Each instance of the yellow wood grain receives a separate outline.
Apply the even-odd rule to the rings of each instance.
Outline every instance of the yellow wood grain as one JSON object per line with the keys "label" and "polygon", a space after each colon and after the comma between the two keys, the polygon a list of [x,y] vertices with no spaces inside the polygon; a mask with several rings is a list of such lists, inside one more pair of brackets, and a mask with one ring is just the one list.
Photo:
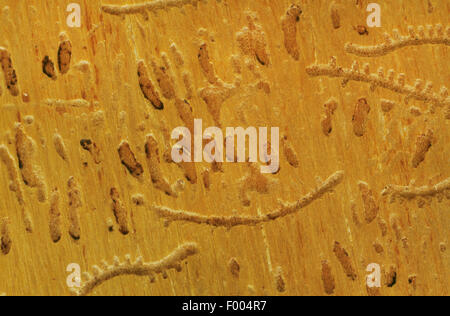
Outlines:
{"label": "yellow wood grain", "polygon": [[[371,72],[377,72],[379,67],[406,74],[406,83],[414,86],[416,78],[433,82],[433,91],[439,93],[441,86],[447,86],[450,78],[449,47],[445,45],[425,45],[401,48],[381,57],[359,57],[345,52],[345,44],[375,45],[384,41],[383,33],[397,29],[406,36],[409,26],[442,24],[444,31],[449,24],[450,2],[446,0],[378,1],[382,9],[382,28],[368,28],[369,35],[360,35],[356,28],[366,23],[368,1],[336,1],[331,9],[329,1],[298,1],[302,11],[295,36],[298,46],[298,60],[288,53],[285,44],[282,21],[293,2],[286,0],[212,0],[140,14],[112,15],[100,10],[103,4],[123,5],[140,2],[119,0],[80,0],[82,28],[69,28],[66,24],[68,0],[0,1],[0,45],[9,52],[18,78],[19,96],[11,96],[2,77],[0,84],[0,145],[5,145],[19,170],[16,144],[17,122],[35,143],[36,153],[27,162],[41,174],[47,197],[39,202],[38,189],[25,185],[20,173],[20,185],[24,192],[24,205],[33,222],[33,233],[27,233],[17,194],[11,191],[7,166],[0,160],[0,218],[7,218],[12,250],[6,255],[0,253],[0,292],[9,295],[69,295],[66,266],[77,262],[83,271],[90,271],[104,259],[112,263],[114,256],[142,256],[145,262],[158,261],[186,242],[198,243],[199,253],[183,261],[181,273],[170,269],[165,280],[160,274],[152,284],[147,277],[121,276],[103,283],[90,294],[100,295],[328,295],[366,295],[375,293],[366,288],[366,267],[374,262],[383,269],[382,295],[449,295],[450,260],[447,248],[450,236],[449,189],[419,206],[420,199],[391,202],[380,194],[387,185],[433,186],[449,178],[450,134],[445,105],[429,112],[431,105],[414,99],[405,104],[404,95],[379,87],[372,91],[367,83],[350,81],[344,88],[341,79],[308,76],[305,68],[314,64],[327,64],[332,56],[336,56],[338,65],[349,68],[354,60],[371,65]],[[205,189],[202,173],[213,166],[196,162],[197,184],[190,183],[179,166],[164,162],[165,134],[185,124],[180,118],[173,99],[166,98],[155,77],[151,61],[162,67],[167,54],[177,97],[189,100],[195,118],[202,118],[205,126],[217,125],[200,93],[210,83],[198,60],[200,46],[207,45],[210,62],[218,79],[236,87],[221,106],[220,126],[278,126],[289,142],[280,146],[281,169],[277,175],[264,175],[270,182],[267,194],[249,191],[250,206],[243,206],[241,190],[251,170],[247,164],[223,164],[223,172],[210,172],[210,189]],[[172,222],[168,227],[151,206],[158,205],[208,216],[256,216],[276,210],[281,202],[295,202],[340,169],[345,173],[342,183],[307,207],[291,215],[254,226],[240,226],[229,229],[187,222]],[[153,185],[145,152],[146,137],[152,133],[158,143],[162,173],[170,185],[178,183],[179,197],[168,196]],[[238,39],[250,22],[255,24],[267,43],[268,63],[264,65],[241,49]],[[69,234],[69,180],[75,178],[81,195],[80,220],[81,238],[76,242]],[[137,72],[139,60],[145,60],[149,75],[165,106],[163,111],[156,110],[140,90]],[[121,162],[117,149],[125,139],[145,172],[139,177],[134,177]],[[58,189],[62,239],[54,244],[49,227],[51,216],[51,192]],[[69,71],[63,75],[58,70],[58,48],[63,31],[72,44],[72,57]],[[352,120],[360,98],[365,98],[370,108],[363,137],[356,137]],[[123,235],[115,221],[111,188],[117,189],[128,222],[129,234]],[[432,146],[416,169],[412,164],[418,136],[433,131]],[[333,97],[338,105],[331,115],[332,130],[328,136],[324,135],[322,121],[326,113],[325,105]],[[337,255],[342,254],[336,247],[344,248],[355,274],[354,279],[348,277]],[[57,77],[54,81],[42,72],[42,61],[46,55],[54,63]],[[380,208],[371,224],[365,221],[364,202]],[[92,140],[100,151],[96,156],[83,149],[79,142],[84,139]],[[389,114],[382,111],[382,99],[396,102]],[[395,286],[387,287],[391,266],[397,273]],[[193,98],[183,83],[185,75],[192,80]],[[142,194],[145,202],[140,206],[132,202],[136,194]],[[271,91],[257,88],[265,83]],[[340,28],[336,24],[336,15],[340,16]],[[172,53],[174,43],[180,55]],[[286,156],[284,145],[292,147]],[[114,232],[107,230],[113,220]],[[383,222],[387,230],[383,237]]]}

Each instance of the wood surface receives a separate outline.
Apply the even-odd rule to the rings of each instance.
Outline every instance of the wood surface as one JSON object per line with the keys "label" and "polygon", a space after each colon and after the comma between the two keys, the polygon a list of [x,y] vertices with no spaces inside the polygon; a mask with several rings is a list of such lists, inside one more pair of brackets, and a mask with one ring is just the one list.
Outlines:
{"label": "wood surface", "polygon": [[[414,0],[380,1],[382,28],[369,28],[366,24],[368,1],[281,0],[155,1],[140,7],[109,7],[137,4],[138,0],[80,0],[82,27],[68,28],[66,6],[76,0],[0,0],[0,51],[2,70],[0,85],[0,295],[69,295],[67,265],[76,263],[94,279],[75,294],[100,295],[449,295],[450,180],[450,99],[445,89],[450,79],[449,48],[449,0]],[[168,161],[171,131],[178,126],[189,126],[193,118],[202,118],[205,126],[280,127],[280,172],[266,176],[252,164],[240,163],[177,165]],[[374,290],[366,287],[367,265],[377,263],[382,269],[382,287]],[[395,28],[402,37],[395,38]]]}

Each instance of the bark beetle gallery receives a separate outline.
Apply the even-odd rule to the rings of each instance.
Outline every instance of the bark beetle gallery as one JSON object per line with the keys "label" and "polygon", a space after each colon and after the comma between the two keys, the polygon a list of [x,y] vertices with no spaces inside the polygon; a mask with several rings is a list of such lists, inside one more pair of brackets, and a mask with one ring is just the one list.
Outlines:
{"label": "bark beetle gallery", "polygon": [[[3,0],[0,9],[0,295],[25,295],[267,296],[334,295],[449,295],[450,259],[449,255],[450,151],[450,99],[448,91],[450,30],[447,0],[348,1],[244,0],[106,0],[74,1],[40,0],[21,1]],[[256,299],[228,304],[194,298],[185,300],[187,310],[257,310]]]}

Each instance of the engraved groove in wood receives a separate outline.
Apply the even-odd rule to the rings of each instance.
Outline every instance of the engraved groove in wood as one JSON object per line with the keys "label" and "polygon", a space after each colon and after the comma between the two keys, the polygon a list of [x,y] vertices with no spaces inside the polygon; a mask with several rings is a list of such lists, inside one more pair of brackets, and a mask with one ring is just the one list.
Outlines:
{"label": "engraved groove in wood", "polygon": [[300,55],[298,42],[297,41],[297,24],[300,20],[300,17],[302,13],[302,10],[300,6],[294,3],[287,11],[285,16],[283,17],[281,22],[282,28],[284,35],[284,44],[287,51],[295,60],[299,60]]}
{"label": "engraved groove in wood", "polygon": [[170,254],[161,260],[149,263],[143,262],[143,257],[138,257],[135,262],[131,262],[131,257],[127,255],[125,262],[121,262],[116,256],[114,259],[114,264],[110,265],[104,261],[102,269],[98,266],[93,266],[93,275],[89,273],[85,273],[85,279],[79,289],[71,289],[72,294],[79,296],[85,296],[89,294],[97,287],[103,283],[116,277],[124,275],[149,276],[151,277],[156,274],[163,274],[172,269],[180,270],[182,261],[198,253],[200,251],[196,243],[186,243],[179,247]]}
{"label": "engraved groove in wood", "polygon": [[345,52],[364,57],[377,57],[386,55],[396,50],[409,46],[434,45],[443,45],[450,46],[450,26],[447,26],[445,32],[441,23],[434,26],[432,25],[427,26],[427,34],[426,34],[423,26],[419,26],[416,30],[413,26],[408,26],[409,35],[407,36],[400,35],[399,31],[396,29],[393,30],[393,37],[385,32],[385,39],[384,43],[372,46],[357,45],[352,43],[347,43],[345,46]]}
{"label": "engraved groove in wood", "polygon": [[129,233],[128,222],[128,217],[127,212],[120,198],[119,191],[115,188],[111,188],[110,192],[110,196],[113,203],[113,210],[116,221],[119,226],[119,230],[123,235],[127,235]]}
{"label": "engraved groove in wood", "polygon": [[180,210],[173,210],[169,208],[155,205],[153,206],[153,210],[161,217],[168,221],[181,221],[190,222],[198,224],[205,224],[217,227],[223,227],[230,228],[243,225],[254,226],[263,223],[270,222],[283,217],[293,214],[306,207],[326,194],[333,191],[335,187],[339,185],[342,181],[344,176],[344,171],[338,171],[331,176],[315,189],[294,203],[287,203],[280,208],[265,215],[251,216],[231,216],[227,217],[223,216],[207,216],[196,213],[188,212]]}
{"label": "engraved groove in wood", "polygon": [[5,48],[1,47],[0,48],[0,61],[4,76],[7,88],[12,96],[19,96],[18,80],[15,69],[14,68],[12,62],[11,55]]}
{"label": "engraved groove in wood", "polygon": [[429,90],[430,85],[424,88],[416,82],[416,86],[407,85],[405,82],[405,75],[401,73],[396,81],[394,77],[395,75],[393,70],[389,71],[387,78],[379,69],[378,73],[370,73],[370,69],[368,65],[365,66],[363,72],[361,72],[357,62],[354,63],[351,69],[339,67],[337,66],[335,57],[333,57],[329,64],[315,65],[309,66],[306,70],[309,75],[314,77],[319,76],[327,76],[333,78],[342,78],[346,81],[354,81],[370,83],[372,88],[381,87],[401,94],[406,95],[406,100],[411,99],[431,103],[437,106],[450,106],[450,98],[445,87],[442,88],[440,95]]}
{"label": "engraved groove in wood", "polygon": [[78,209],[82,207],[81,192],[76,181],[74,177],[70,177],[67,184],[68,190],[68,197],[69,205],[68,209],[69,227],[69,235],[75,240],[79,240],[81,237],[81,231],[79,213]]}
{"label": "engraved groove in wood", "polygon": [[26,230],[30,233],[33,231],[33,225],[32,221],[31,216],[25,206],[25,202],[23,189],[21,184],[19,171],[16,166],[18,165],[11,154],[8,149],[5,145],[0,145],[0,159],[3,163],[6,166],[10,183],[9,187],[10,191],[14,192],[20,208],[21,209],[21,213]]}
{"label": "engraved groove in wood", "polygon": [[173,7],[181,8],[186,5],[190,4],[195,6],[200,0],[156,0],[149,2],[144,2],[135,4],[127,5],[102,5],[101,9],[106,13],[113,15],[142,14],[146,14],[149,10],[150,11],[166,10]]}

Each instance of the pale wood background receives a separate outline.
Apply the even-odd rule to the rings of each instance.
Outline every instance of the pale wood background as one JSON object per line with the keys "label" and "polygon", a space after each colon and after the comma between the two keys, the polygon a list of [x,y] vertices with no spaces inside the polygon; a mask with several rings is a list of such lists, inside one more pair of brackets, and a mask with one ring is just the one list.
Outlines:
{"label": "pale wood background", "polygon": [[[184,242],[197,242],[201,253],[188,259],[182,272],[169,271],[167,280],[159,276],[154,284],[145,277],[123,276],[103,284],[93,292],[98,295],[325,295],[321,261],[328,260],[336,284],[335,295],[367,295],[365,280],[367,264],[378,263],[387,270],[394,264],[397,268],[397,283],[391,288],[384,284],[379,293],[386,295],[449,295],[450,269],[448,249],[450,216],[448,199],[418,208],[417,201],[391,204],[379,195],[387,184],[407,185],[414,179],[417,186],[433,185],[450,177],[450,122],[439,108],[434,114],[426,113],[428,105],[413,100],[407,105],[402,102],[404,96],[379,88],[373,93],[367,84],[351,82],[344,89],[338,79],[308,77],[304,68],[315,63],[326,63],[333,54],[341,65],[349,68],[354,59],[371,64],[374,72],[379,66],[405,73],[410,85],[418,78],[433,81],[436,92],[450,80],[449,48],[445,45],[408,47],[379,58],[360,58],[344,53],[346,42],[373,44],[383,42],[383,33],[396,28],[407,35],[407,25],[449,24],[450,2],[444,0],[378,1],[382,8],[382,29],[369,29],[369,36],[360,36],[353,27],[365,24],[367,1],[337,1],[342,27],[334,29],[330,20],[329,1],[300,1],[303,13],[297,26],[300,58],[295,61],[285,50],[281,21],[292,2],[285,0],[234,0],[212,1],[150,13],[147,20],[142,15],[129,15],[123,18],[102,13],[100,0],[82,0],[82,28],[66,27],[66,5],[72,1],[45,0],[15,1],[0,0],[0,44],[10,52],[18,76],[20,92],[29,94],[30,102],[10,95],[2,77],[0,103],[0,140],[17,159],[14,142],[15,124],[20,121],[38,146],[35,162],[41,167],[49,192],[56,187],[61,192],[62,240],[54,245],[49,234],[49,201],[38,203],[36,191],[24,185],[26,204],[34,223],[34,233],[26,233],[14,192],[10,192],[7,168],[0,164],[0,218],[9,217],[12,248],[8,255],[0,254],[0,291],[10,295],[68,295],[66,265],[78,262],[84,271],[105,259],[111,262],[113,257],[141,253],[146,261],[158,260]],[[171,72],[181,99],[185,94],[181,73],[187,71],[193,79],[194,96],[190,102],[196,118],[203,118],[204,124],[215,125],[206,105],[196,91],[208,85],[197,58],[201,43],[206,43],[217,76],[227,83],[235,82],[231,56],[236,56],[242,67],[241,87],[222,105],[222,126],[279,126],[287,135],[300,160],[298,168],[291,167],[282,153],[280,174],[267,176],[274,181],[268,194],[250,193],[251,207],[243,207],[240,197],[241,179],[250,171],[246,164],[224,164],[224,173],[212,173],[210,191],[204,188],[200,173],[211,166],[205,163],[197,164],[198,183],[193,185],[186,181],[186,188],[177,199],[167,196],[152,186],[144,150],[145,136],[153,132],[164,152],[162,126],[170,130],[182,124],[172,101],[163,98],[166,108],[157,112],[142,95],[137,80],[137,60],[144,58],[151,74],[151,58],[162,64],[161,53],[166,52],[172,62]],[[278,206],[278,199],[289,202],[294,201],[315,187],[319,177],[323,180],[338,170],[345,170],[345,179],[334,193],[325,196],[297,214],[255,227],[237,227],[230,230],[188,223],[173,223],[168,227],[151,209],[152,203],[208,215],[256,214],[268,212]],[[264,67],[252,58],[247,59],[270,85],[270,94],[252,87],[257,81],[249,69],[236,41],[236,34],[247,26],[247,12],[255,13],[267,39],[270,64]],[[53,81],[42,73],[42,59],[47,55],[57,64],[59,33],[65,31],[73,45],[71,70]],[[72,176],[78,180],[84,205],[80,210],[81,240],[75,243],[68,233],[67,180]],[[114,217],[109,193],[112,186],[119,189],[132,230],[128,236],[108,231],[106,221]],[[126,139],[144,168],[143,182],[138,182],[121,164],[116,148]],[[380,208],[378,219],[369,224],[364,223],[363,203],[358,185],[359,180],[368,183]],[[352,117],[357,100],[365,96],[371,108],[365,135],[357,138],[353,132]],[[417,137],[429,129],[435,131],[433,145],[417,169],[411,165]],[[336,240],[346,249],[357,274],[355,282],[348,278],[333,251]],[[333,96],[339,103],[333,117],[333,131],[327,138],[320,127],[325,104]],[[85,99],[92,104],[90,108],[56,107],[43,104],[48,99]],[[86,138],[94,140],[102,152],[103,160],[98,166],[78,142]],[[183,178],[183,171],[177,165],[162,163],[164,175],[171,183]],[[70,161],[62,161],[52,144],[55,131],[63,137]],[[180,70],[176,68],[170,50],[171,43],[175,43],[186,61]],[[388,114],[383,114],[380,105],[380,98],[394,100],[398,105]],[[278,267],[283,270],[285,292],[278,292],[276,276]],[[92,122],[95,111],[104,111],[105,123],[97,128]],[[239,278],[233,277],[229,267],[230,258],[235,258],[240,266]],[[137,193],[145,195],[146,205],[139,207],[133,204],[130,197]],[[90,77],[75,69],[80,61],[89,61]],[[391,214],[396,214],[400,228],[400,241],[390,223]],[[389,225],[387,235],[383,237],[378,223],[381,218]],[[423,115],[416,117],[409,113],[410,106],[421,108]],[[362,224],[358,226],[353,221],[352,201]],[[378,254],[372,245],[377,242],[383,246],[385,252]],[[416,290],[407,280],[414,275],[418,276]],[[33,124],[26,124],[26,116],[34,116]],[[130,1],[108,0],[114,4],[124,4]]]}

